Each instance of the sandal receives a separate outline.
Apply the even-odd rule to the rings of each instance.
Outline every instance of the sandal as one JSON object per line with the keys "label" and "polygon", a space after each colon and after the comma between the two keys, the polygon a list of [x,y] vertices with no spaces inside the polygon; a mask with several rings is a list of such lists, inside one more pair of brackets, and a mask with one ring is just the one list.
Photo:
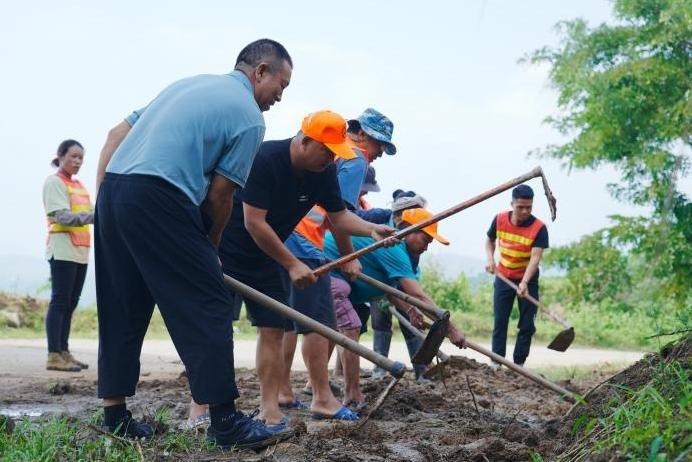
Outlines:
{"label": "sandal", "polygon": [[335,414],[331,415],[315,412],[311,412],[311,418],[315,420],[332,420],[351,421],[355,421],[359,420],[360,416],[358,413],[353,411],[346,406],[342,406]]}

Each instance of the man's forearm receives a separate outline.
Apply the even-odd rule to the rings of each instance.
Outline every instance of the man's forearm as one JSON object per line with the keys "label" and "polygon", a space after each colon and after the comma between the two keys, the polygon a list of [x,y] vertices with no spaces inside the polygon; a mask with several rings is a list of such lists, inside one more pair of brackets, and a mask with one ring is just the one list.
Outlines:
{"label": "man's forearm", "polygon": [[249,226],[246,221],[246,226],[248,231],[260,249],[286,269],[296,263],[297,259],[281,241],[274,231],[265,220],[260,223],[255,223]]}
{"label": "man's forearm", "polygon": [[131,128],[127,122],[123,120],[123,121],[109,131],[106,142],[103,147],[100,154],[97,170],[96,187],[96,195],[98,191],[105,175],[106,169],[115,151],[119,146]]}
{"label": "man's forearm", "polygon": [[490,261],[494,261],[495,245],[495,241],[488,238],[486,241],[486,245],[485,245],[487,260]]}
{"label": "man's forearm", "polygon": [[523,277],[522,276],[522,281],[528,283],[533,278],[537,271],[540,261],[540,257],[536,258],[532,256]]}
{"label": "man's forearm", "polygon": [[227,224],[231,214],[233,205],[232,196],[228,199],[221,200],[219,199],[213,199],[205,200],[202,204],[202,209],[207,216],[212,220],[212,225],[209,230],[208,235],[210,240],[215,247],[218,248],[220,244],[223,232]]}
{"label": "man's forearm", "polygon": [[349,255],[354,252],[351,240],[351,236],[345,233],[338,230],[333,230],[332,232],[335,242],[341,256]]}

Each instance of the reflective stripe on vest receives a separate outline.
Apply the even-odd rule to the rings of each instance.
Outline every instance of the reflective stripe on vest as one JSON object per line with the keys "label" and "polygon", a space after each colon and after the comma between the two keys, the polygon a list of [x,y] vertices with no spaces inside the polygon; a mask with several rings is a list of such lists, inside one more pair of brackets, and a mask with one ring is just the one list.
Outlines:
{"label": "reflective stripe on vest", "polygon": [[504,275],[512,279],[521,279],[530,260],[532,245],[538,233],[543,226],[543,222],[536,218],[530,226],[526,227],[517,226],[512,224],[510,218],[510,212],[504,212],[497,215],[496,222],[496,233],[500,257],[500,261],[498,265],[498,270]]}
{"label": "reflective stripe on vest", "polygon": [[[79,181],[68,178],[58,173],[57,175],[65,185],[67,189],[70,203],[70,211],[74,213],[87,212],[91,211],[91,207],[90,198],[88,192]],[[49,233],[68,233],[73,245],[83,247],[90,247],[91,239],[89,225],[75,226],[68,226],[57,223],[50,217],[48,217]]]}
{"label": "reflective stripe on vest", "polygon": [[326,212],[322,207],[315,205],[310,210],[304,218],[299,223],[294,230],[314,244],[318,249],[323,250],[324,246],[324,238],[329,225]]}

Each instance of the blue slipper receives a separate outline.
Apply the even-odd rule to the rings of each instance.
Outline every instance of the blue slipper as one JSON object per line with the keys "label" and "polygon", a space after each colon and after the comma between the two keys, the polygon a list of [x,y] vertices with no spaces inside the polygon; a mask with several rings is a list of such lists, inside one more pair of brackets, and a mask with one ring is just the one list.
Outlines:
{"label": "blue slipper", "polygon": [[315,420],[332,420],[351,421],[355,421],[359,420],[360,416],[359,414],[351,410],[347,406],[342,406],[334,415],[330,415],[317,412],[311,412],[311,418]]}
{"label": "blue slipper", "polygon": [[306,410],[310,408],[306,405],[306,404],[301,401],[297,399],[290,403],[279,403],[279,407],[283,409],[289,409]]}

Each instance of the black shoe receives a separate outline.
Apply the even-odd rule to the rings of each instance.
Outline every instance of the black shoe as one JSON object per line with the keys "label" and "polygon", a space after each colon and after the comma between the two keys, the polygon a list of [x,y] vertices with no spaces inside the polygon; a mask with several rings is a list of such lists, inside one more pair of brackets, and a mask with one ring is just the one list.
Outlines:
{"label": "black shoe", "polygon": [[154,430],[152,426],[146,423],[138,421],[132,418],[132,413],[128,410],[121,420],[114,425],[110,426],[106,426],[109,432],[110,432],[117,436],[121,436],[130,438],[149,439],[154,435]]}
{"label": "black shoe", "polygon": [[293,430],[284,425],[267,426],[263,423],[253,419],[238,411],[234,414],[231,428],[225,431],[216,430],[213,425],[208,428],[207,433],[207,440],[224,449],[257,449],[265,447],[288,438],[294,435]]}

